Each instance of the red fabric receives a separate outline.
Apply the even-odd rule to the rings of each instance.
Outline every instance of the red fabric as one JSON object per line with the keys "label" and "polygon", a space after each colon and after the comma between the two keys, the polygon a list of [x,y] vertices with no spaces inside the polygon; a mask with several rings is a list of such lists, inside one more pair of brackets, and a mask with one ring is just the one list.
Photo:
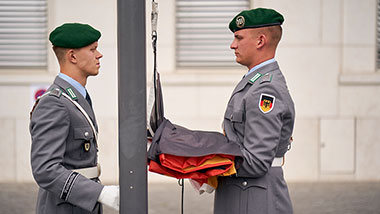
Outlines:
{"label": "red fabric", "polygon": [[[184,157],[166,154],[160,154],[160,163],[151,160],[149,164],[149,171],[155,172],[161,174],[177,178],[177,179],[186,178],[190,178],[207,182],[208,177],[219,175],[229,170],[233,165],[234,156],[228,155],[217,155],[213,154],[205,156],[199,157]],[[221,161],[221,157],[224,158],[228,158],[229,160],[225,159]]]}

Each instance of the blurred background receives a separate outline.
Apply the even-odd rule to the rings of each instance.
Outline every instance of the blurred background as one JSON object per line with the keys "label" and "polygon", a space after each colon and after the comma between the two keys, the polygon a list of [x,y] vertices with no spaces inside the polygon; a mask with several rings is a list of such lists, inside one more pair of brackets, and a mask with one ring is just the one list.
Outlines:
{"label": "blurred background", "polygon": [[[284,16],[283,37],[278,49],[276,58],[285,77],[296,108],[296,120],[292,148],[287,154],[284,169],[287,182],[355,182],[380,181],[380,117],[379,24],[379,0],[280,0],[155,0],[159,3],[158,28],[158,70],[161,74],[161,78],[166,117],[172,122],[191,129],[221,131],[221,123],[228,100],[234,87],[248,70],[234,62],[234,53],[228,48],[234,36],[228,29],[228,23],[240,10],[259,7],[274,8]],[[67,0],[63,1],[53,0],[0,0],[0,169],[0,183],[34,183],[30,166],[30,154],[29,113],[36,97],[50,85],[60,70],[48,39],[49,33],[56,27],[66,22],[88,23],[103,33],[99,41],[99,50],[104,56],[101,60],[100,74],[96,77],[90,77],[86,87],[91,94],[99,128],[99,159],[102,166],[102,182],[109,183],[118,183],[118,160],[117,19],[116,0]],[[151,1],[146,0],[147,83],[151,82],[153,67],[151,36]],[[149,183],[174,181],[159,175],[149,174]]]}

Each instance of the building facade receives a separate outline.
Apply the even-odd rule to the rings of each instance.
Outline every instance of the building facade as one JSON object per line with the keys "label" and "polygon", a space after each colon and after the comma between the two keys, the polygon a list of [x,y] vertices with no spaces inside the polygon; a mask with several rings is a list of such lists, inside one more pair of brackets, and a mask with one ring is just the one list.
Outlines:
{"label": "building facade", "polygon": [[[244,8],[269,7],[277,10],[284,15],[283,34],[276,57],[285,76],[296,106],[296,119],[293,146],[286,156],[285,176],[290,181],[361,180],[380,180],[380,175],[377,171],[380,167],[380,117],[380,74],[378,67],[378,0],[359,1],[355,0],[282,0],[231,0],[219,1],[155,0],[159,3],[158,34],[158,70],[161,74],[166,117],[172,122],[192,129],[221,131],[222,117],[232,90],[247,70],[233,62],[234,56],[229,47],[234,35],[228,31],[228,23],[237,10]],[[46,39],[42,43],[42,65],[0,64],[0,94],[2,98],[0,108],[0,166],[3,170],[0,174],[0,182],[33,182],[30,166],[30,154],[29,113],[36,93],[51,83],[59,72],[59,68],[47,37],[51,30],[65,22],[77,22],[88,23],[103,32],[98,47],[103,54],[100,73],[97,77],[89,77],[87,88],[91,94],[99,126],[99,159],[102,166],[101,179],[105,182],[118,182],[118,166],[117,43],[117,2],[96,0],[67,1],[35,0],[45,12],[45,29],[42,33]],[[150,22],[151,1],[146,1],[147,83],[151,78],[153,65]],[[5,51],[10,46],[1,43],[2,38],[7,43],[7,30],[18,23],[0,15],[0,56],[8,56],[11,51]],[[15,16],[12,12],[21,5],[7,5],[9,1],[0,1],[0,11]],[[150,181],[165,181],[164,176],[150,175]],[[20,25],[20,28],[33,28],[33,25]]]}

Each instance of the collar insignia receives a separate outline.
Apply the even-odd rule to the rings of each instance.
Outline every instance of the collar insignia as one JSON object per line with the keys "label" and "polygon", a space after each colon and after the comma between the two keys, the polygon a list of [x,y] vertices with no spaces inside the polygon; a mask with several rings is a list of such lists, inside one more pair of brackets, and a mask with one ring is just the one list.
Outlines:
{"label": "collar insignia", "polygon": [[259,73],[256,73],[255,76],[250,79],[249,82],[253,83],[263,75]]}
{"label": "collar insignia", "polygon": [[77,97],[72,88],[67,88],[66,90],[69,96],[73,99],[77,99]]}

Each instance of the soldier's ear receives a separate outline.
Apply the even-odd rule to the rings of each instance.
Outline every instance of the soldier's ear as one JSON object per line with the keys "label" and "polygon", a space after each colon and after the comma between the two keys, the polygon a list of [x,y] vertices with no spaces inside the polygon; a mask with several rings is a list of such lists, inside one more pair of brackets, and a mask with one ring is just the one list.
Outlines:
{"label": "soldier's ear", "polygon": [[69,49],[66,54],[66,58],[69,59],[67,60],[74,64],[78,63],[77,62],[77,59],[76,54],[74,49]]}
{"label": "soldier's ear", "polygon": [[257,48],[260,48],[264,46],[267,42],[267,38],[265,34],[260,34],[257,40]]}

